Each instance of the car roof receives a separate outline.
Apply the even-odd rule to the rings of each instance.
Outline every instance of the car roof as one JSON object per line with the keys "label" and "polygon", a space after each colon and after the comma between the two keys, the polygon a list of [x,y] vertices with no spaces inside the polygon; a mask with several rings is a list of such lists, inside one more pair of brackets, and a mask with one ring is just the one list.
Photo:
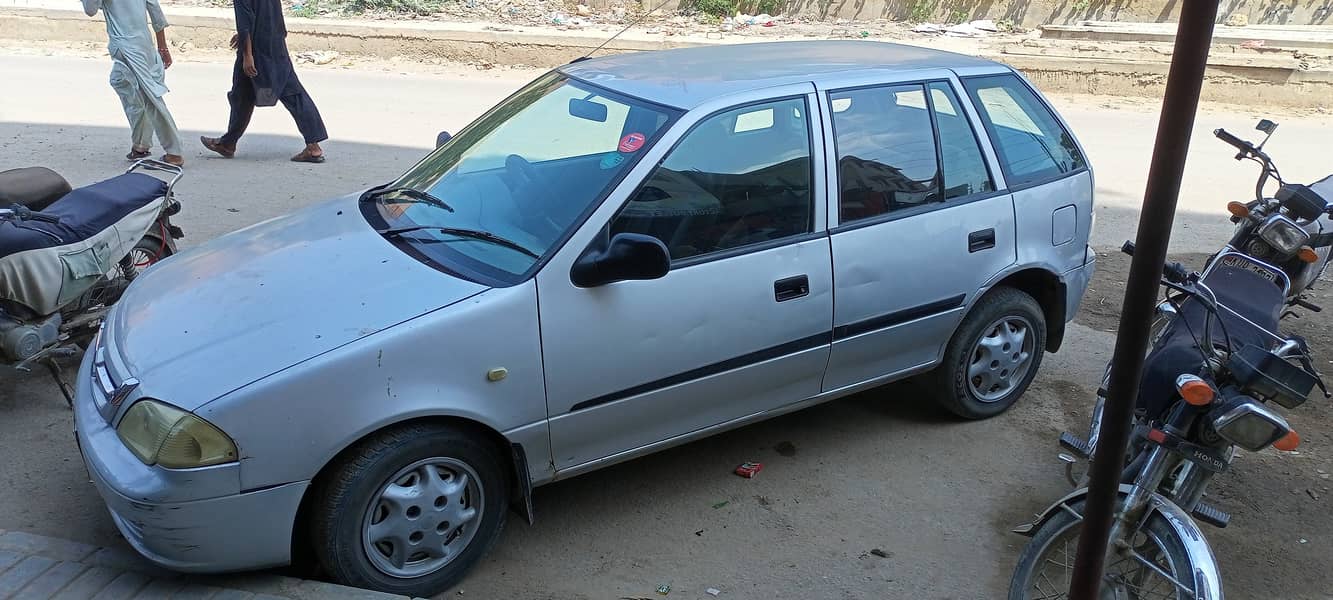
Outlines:
{"label": "car roof", "polygon": [[787,84],[818,81],[829,76],[865,71],[903,71],[976,67],[1008,68],[993,61],[955,53],[915,46],[871,41],[833,40],[730,44],[621,54],[575,62],[556,69],[561,73],[623,94],[678,108],[689,109],[718,97]]}

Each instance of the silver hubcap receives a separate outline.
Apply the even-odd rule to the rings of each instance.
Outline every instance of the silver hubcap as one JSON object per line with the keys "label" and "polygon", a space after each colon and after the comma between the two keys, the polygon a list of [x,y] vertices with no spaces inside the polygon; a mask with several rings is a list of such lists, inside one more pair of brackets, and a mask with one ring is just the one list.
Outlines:
{"label": "silver hubcap", "polygon": [[1032,327],[1026,319],[1016,316],[1009,316],[1000,319],[988,326],[972,350],[968,370],[968,379],[974,396],[984,402],[995,402],[1007,396],[1011,390],[1022,382],[1031,364],[1035,341],[1031,335]]}
{"label": "silver hubcap", "polygon": [[380,571],[393,577],[408,578],[430,574],[446,566],[468,546],[475,534],[482,516],[484,497],[477,474],[470,466],[456,459],[438,457],[419,461],[401,470],[387,481],[369,503],[363,522],[363,545],[372,564]]}

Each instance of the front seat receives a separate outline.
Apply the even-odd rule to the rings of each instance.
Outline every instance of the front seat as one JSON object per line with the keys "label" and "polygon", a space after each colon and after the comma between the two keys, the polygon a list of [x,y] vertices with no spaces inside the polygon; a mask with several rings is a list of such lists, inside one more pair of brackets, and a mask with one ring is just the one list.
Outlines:
{"label": "front seat", "polygon": [[0,207],[19,204],[36,211],[42,211],[72,190],[70,184],[59,174],[45,167],[27,167],[0,171]]}

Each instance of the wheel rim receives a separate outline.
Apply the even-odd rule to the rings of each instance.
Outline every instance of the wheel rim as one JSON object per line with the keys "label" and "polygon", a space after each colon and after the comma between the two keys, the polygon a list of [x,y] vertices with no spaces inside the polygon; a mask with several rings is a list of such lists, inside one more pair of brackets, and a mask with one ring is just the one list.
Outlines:
{"label": "wheel rim", "polygon": [[363,546],[372,565],[384,574],[400,578],[418,577],[438,571],[450,563],[467,547],[475,535],[483,513],[484,495],[477,472],[464,462],[451,458],[437,457],[418,461],[400,470],[382,485],[367,506],[362,528]]}
{"label": "wheel rim", "polygon": [[[1135,600],[1175,600],[1185,597],[1171,580],[1183,581],[1168,557],[1165,540],[1149,528],[1136,533],[1130,551],[1115,552],[1108,555],[1101,588],[1103,598],[1129,598]],[[1074,521],[1059,533],[1037,558],[1036,564],[1025,589],[1025,596],[1037,600],[1067,599],[1082,521]]]}
{"label": "wheel rim", "polygon": [[995,321],[985,328],[969,356],[968,379],[972,393],[978,400],[988,403],[1002,400],[1024,380],[1030,367],[1035,348],[1035,342],[1030,321],[1020,316],[1007,316]]}

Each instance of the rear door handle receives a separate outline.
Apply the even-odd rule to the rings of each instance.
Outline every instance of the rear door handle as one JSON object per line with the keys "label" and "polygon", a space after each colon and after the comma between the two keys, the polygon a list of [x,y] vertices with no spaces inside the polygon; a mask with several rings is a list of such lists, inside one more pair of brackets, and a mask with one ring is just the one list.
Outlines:
{"label": "rear door handle", "polygon": [[774,283],[775,301],[782,302],[799,298],[809,295],[810,290],[808,276],[802,275],[779,280]]}
{"label": "rear door handle", "polygon": [[995,247],[995,231],[992,227],[988,229],[972,232],[968,236],[968,249],[969,253],[973,253]]}

